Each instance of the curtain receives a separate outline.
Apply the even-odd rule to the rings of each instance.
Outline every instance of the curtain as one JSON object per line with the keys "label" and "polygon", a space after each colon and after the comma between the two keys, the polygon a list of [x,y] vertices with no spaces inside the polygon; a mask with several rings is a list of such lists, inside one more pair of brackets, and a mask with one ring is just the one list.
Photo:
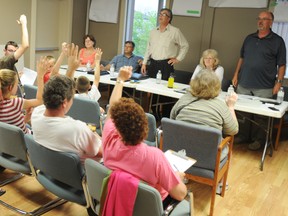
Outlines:
{"label": "curtain", "polygon": [[272,28],[272,30],[283,38],[285,42],[286,46],[286,70],[285,77],[288,78],[288,56],[287,52],[288,46],[288,22],[274,22]]}

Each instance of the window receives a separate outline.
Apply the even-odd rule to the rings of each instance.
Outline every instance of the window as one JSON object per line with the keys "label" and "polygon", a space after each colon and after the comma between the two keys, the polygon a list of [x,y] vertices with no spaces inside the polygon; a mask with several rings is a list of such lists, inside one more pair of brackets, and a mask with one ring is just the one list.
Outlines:
{"label": "window", "polygon": [[127,6],[127,10],[126,29],[124,32],[125,36],[124,35],[125,41],[130,40],[134,41],[135,45],[134,54],[144,56],[146,50],[147,42],[149,38],[149,34],[151,30],[157,26],[158,22],[158,14],[161,9],[165,7],[166,3],[166,0],[144,0],[146,1],[140,0],[128,0]]}
{"label": "window", "polygon": [[272,30],[283,38],[285,42],[286,46],[286,67],[285,78],[288,78],[288,51],[287,53],[288,45],[288,22],[274,22],[272,28]]}

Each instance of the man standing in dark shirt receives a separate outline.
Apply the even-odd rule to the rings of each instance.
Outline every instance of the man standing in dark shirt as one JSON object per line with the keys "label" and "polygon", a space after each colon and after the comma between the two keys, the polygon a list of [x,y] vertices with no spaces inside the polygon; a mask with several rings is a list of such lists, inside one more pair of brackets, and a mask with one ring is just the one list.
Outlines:
{"label": "man standing in dark shirt", "polygon": [[[278,92],[282,84],[286,68],[286,50],[285,43],[282,37],[273,32],[271,29],[273,23],[274,17],[273,13],[267,11],[263,11],[258,16],[257,20],[258,32],[248,35],[245,39],[241,49],[240,58],[237,65],[232,82],[235,87],[237,86],[237,94],[254,95],[259,97],[270,98]],[[247,133],[242,133],[240,128],[240,135],[238,141],[242,142],[251,140],[255,142],[249,143],[249,150],[258,150],[265,141],[265,131],[259,127],[253,127],[252,130],[253,136],[249,137],[250,126],[246,124]],[[254,120],[259,123],[262,127],[266,128],[267,122],[267,118],[263,118],[263,116],[258,116],[254,115]]]}

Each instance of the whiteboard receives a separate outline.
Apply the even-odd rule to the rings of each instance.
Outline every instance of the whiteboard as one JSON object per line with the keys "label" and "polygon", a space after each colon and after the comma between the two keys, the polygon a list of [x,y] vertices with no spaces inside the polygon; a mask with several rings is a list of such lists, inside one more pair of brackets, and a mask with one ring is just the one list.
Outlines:
{"label": "whiteboard", "polygon": [[94,21],[101,22],[113,23],[117,23],[118,18],[119,4],[119,0],[92,0],[91,3],[89,14],[89,19]]}
{"label": "whiteboard", "polygon": [[176,15],[191,16],[200,17],[201,15],[202,4],[203,0],[174,0],[172,8],[173,14]]}
{"label": "whiteboard", "polygon": [[268,0],[209,0],[209,6],[212,7],[232,7],[249,8],[266,8],[268,3]]}

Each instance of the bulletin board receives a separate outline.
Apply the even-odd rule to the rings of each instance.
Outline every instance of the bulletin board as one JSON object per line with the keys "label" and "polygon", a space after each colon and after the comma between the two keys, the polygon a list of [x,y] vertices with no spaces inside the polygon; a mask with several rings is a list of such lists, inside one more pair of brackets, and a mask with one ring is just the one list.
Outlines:
{"label": "bulletin board", "polygon": [[172,9],[174,15],[191,16],[199,17],[201,16],[201,12],[203,0],[174,0],[173,4]]}

